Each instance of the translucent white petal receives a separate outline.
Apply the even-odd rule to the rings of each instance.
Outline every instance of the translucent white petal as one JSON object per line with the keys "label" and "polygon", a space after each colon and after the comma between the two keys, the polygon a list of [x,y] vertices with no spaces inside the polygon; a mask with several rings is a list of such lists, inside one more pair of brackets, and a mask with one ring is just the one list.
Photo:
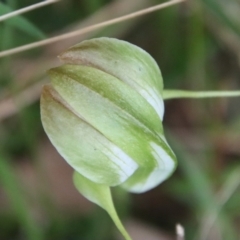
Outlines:
{"label": "translucent white petal", "polygon": [[159,95],[154,89],[148,88],[147,90],[145,89],[140,89],[139,92],[147,101],[154,109],[158,115],[161,121],[163,121],[164,111],[164,103],[163,99]]}
{"label": "translucent white petal", "polygon": [[169,156],[165,150],[155,143],[151,142],[150,144],[152,148],[152,153],[155,157],[158,163],[158,167],[155,168],[155,169],[148,177],[144,182],[140,182],[129,188],[127,189],[131,192],[136,193],[141,193],[150,190],[158,185],[168,178],[174,170],[176,166],[176,160]]}

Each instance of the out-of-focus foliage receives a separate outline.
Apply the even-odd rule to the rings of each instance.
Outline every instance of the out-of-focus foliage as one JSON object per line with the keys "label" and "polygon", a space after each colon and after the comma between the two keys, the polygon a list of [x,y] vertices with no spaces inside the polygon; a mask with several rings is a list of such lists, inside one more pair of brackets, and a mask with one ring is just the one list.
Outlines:
{"label": "out-of-focus foliage", "polygon": [[[58,53],[68,47],[86,38],[100,36],[118,37],[137,45],[150,53],[156,60],[162,70],[165,88],[201,90],[235,90],[240,88],[240,23],[239,19],[240,3],[236,0],[192,0],[139,18],[109,27],[78,38],[74,42],[56,44],[0,59],[0,239],[14,239],[73,239],[100,240],[115,239],[115,229],[107,215],[100,209],[93,209],[88,203],[78,196],[71,184],[71,172],[50,146],[41,126],[39,112],[39,98],[41,86],[45,80],[45,70],[60,64],[55,60]],[[186,239],[223,239],[233,240],[239,238],[240,202],[239,186],[240,182],[240,98],[230,99],[174,100],[166,102],[166,114],[163,122],[167,137],[179,160],[179,168],[171,178],[155,189],[144,194],[127,196],[121,192],[115,191],[115,202],[119,213],[127,218],[135,218],[173,235],[176,222],[181,222],[185,228]],[[30,12],[10,21],[0,22],[0,51],[35,41],[43,37],[61,33],[121,15],[161,2],[156,0],[113,1],[101,0],[67,0]],[[0,9],[17,9],[37,2],[29,0],[7,0],[1,2]]]}

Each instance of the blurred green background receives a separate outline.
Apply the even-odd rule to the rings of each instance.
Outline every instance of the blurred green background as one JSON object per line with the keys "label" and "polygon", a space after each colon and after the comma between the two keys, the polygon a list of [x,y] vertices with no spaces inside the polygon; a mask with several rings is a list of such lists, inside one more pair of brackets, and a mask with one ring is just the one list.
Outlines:
{"label": "blurred green background", "polygon": [[[196,90],[235,90],[240,88],[240,2],[236,0],[192,0],[137,18],[83,35],[0,59],[0,240],[46,240],[110,240],[121,239],[110,219],[104,211],[86,200],[74,189],[72,182],[72,170],[58,154],[49,141],[44,132],[40,121],[39,100],[42,85],[49,81],[46,75],[46,70],[60,64],[57,58],[59,53],[72,45],[89,38],[103,36],[115,37],[126,40],[146,50],[155,58],[161,69],[164,80],[165,88]],[[187,240],[240,240],[240,98],[217,98],[201,100],[176,100],[166,101],[164,128],[169,142],[177,156],[179,165],[172,177],[153,190],[141,195],[127,195],[118,189],[113,189],[114,199],[118,211],[134,240],[175,239],[175,225],[180,222],[184,227]],[[59,2],[8,20],[0,22],[0,51],[4,50],[81,28],[161,3],[157,0],[64,0]],[[37,2],[32,0],[0,0],[0,15]]]}

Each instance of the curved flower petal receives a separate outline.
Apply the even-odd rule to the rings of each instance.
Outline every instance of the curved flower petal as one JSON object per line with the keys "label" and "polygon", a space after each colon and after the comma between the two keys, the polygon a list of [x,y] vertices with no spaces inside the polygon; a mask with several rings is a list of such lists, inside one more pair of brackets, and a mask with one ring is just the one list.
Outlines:
{"label": "curved flower petal", "polygon": [[[135,93],[135,101],[130,103],[138,102],[143,103],[151,110],[152,109],[144,100],[141,96],[127,86],[123,87],[123,83],[119,85],[120,81],[112,76],[97,69],[90,67],[83,66],[65,65],[65,66],[53,69],[50,72],[53,86],[64,101],[67,102],[71,111],[78,115],[83,119],[91,126],[98,131],[110,141],[120,148],[124,153],[132,158],[136,163],[139,169],[130,179],[129,182],[135,181],[140,182],[147,180],[155,168],[159,168],[159,164],[155,154],[152,150],[152,142],[162,147],[163,151],[169,154],[169,147],[162,138],[157,137],[157,135],[142,123],[143,119],[138,120],[131,115],[132,110],[126,108],[126,103],[121,102],[121,99],[113,98],[112,93],[109,88],[110,83],[116,88],[118,93],[125,90],[124,96],[126,100],[126,88],[131,94]],[[153,116],[148,113],[149,123],[151,118],[156,119],[158,115],[153,111],[149,111]],[[84,175],[91,180],[91,175]],[[150,184],[147,188],[150,189]]]}
{"label": "curved flower petal", "polygon": [[[145,125],[149,130],[157,132],[159,134],[163,134],[162,124],[158,116],[154,110],[144,98],[137,92],[128,85],[123,82],[117,78],[107,73],[95,68],[87,66],[75,65],[65,65],[52,69],[48,71],[51,78],[51,82],[53,86],[70,105],[70,101],[80,112],[81,110],[80,108],[83,103],[81,99],[80,92],[76,89],[80,87],[87,92],[93,92],[115,105],[122,111],[124,111],[134,117],[138,121]],[[89,101],[88,104],[92,104]],[[76,104],[79,105],[77,108]]]}
{"label": "curved flower petal", "polygon": [[147,52],[140,48],[127,42],[115,39],[107,38],[104,37],[85,41],[70,48],[59,56],[61,60],[65,63],[90,66],[100,69],[116,77],[126,83],[141,94],[155,110],[161,120],[163,119],[164,109],[164,104],[162,98],[163,83],[161,73],[155,61]]}
{"label": "curved flower petal", "polygon": [[[155,157],[156,161],[157,159],[158,164],[155,168],[147,177],[147,178],[140,180],[136,178],[133,181],[132,178],[131,178],[121,185],[122,187],[131,192],[136,193],[142,193],[147,191],[155,187],[161,183],[169,177],[172,173],[175,170],[177,161],[175,156],[169,147],[166,151],[160,146],[153,142],[150,144],[152,148],[152,152]],[[141,175],[141,171],[145,170],[140,168],[133,174],[136,175],[138,174],[138,171]]]}
{"label": "curved flower petal", "polygon": [[44,128],[53,144],[64,158],[74,169],[94,182],[111,186],[117,185],[123,182],[136,170],[137,166],[134,160],[125,153],[117,146],[107,139],[100,133],[72,111],[67,104],[51,86],[45,86],[42,93],[41,100],[41,117]]}

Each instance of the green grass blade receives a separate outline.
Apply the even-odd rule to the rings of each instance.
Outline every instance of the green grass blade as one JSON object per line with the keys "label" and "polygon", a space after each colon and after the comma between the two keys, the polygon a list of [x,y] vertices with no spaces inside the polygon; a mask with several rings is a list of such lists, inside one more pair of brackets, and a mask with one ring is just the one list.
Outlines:
{"label": "green grass blade", "polygon": [[38,228],[30,215],[29,208],[26,202],[26,200],[21,191],[17,180],[14,175],[14,172],[7,159],[0,153],[0,181],[10,201],[10,203],[18,219],[19,223],[26,235],[26,239],[31,240],[43,240],[43,234],[39,228]]}
{"label": "green grass blade", "polygon": [[[240,185],[240,169],[238,166],[236,169],[232,170],[223,186],[218,194],[216,204],[216,211],[209,215],[202,225],[202,228],[200,232],[201,239],[207,239],[211,230],[211,229],[214,225],[214,224],[218,219],[224,209],[225,206],[228,202],[238,190]],[[234,232],[235,232],[232,226],[231,225],[231,221],[228,221],[228,219],[222,219],[221,217],[221,226],[224,230],[224,232],[229,231],[229,233],[225,234],[228,238],[228,239],[232,239],[236,239],[236,237],[234,238]],[[230,234],[232,237],[230,238]]]}
{"label": "green grass blade", "polygon": [[[196,234],[196,239],[201,240],[205,240],[209,235],[210,231],[214,225],[219,229],[221,237],[226,234],[226,229],[222,228],[224,223],[231,227],[231,220],[230,216],[223,211],[225,205],[230,198],[236,191],[239,186],[239,169],[238,169],[227,183],[224,187],[221,195],[219,196],[213,191],[213,187],[211,181],[209,177],[202,167],[198,162],[195,156],[187,152],[180,140],[176,139],[171,134],[170,137],[171,143],[176,151],[177,155],[179,159],[179,166],[191,188],[192,193],[195,198],[194,205],[195,209],[201,214],[200,224],[201,223],[200,229],[197,229]],[[234,234],[233,228],[229,230]]]}
{"label": "green grass blade", "polygon": [[[44,39],[45,37],[45,35],[35,26],[30,22],[23,17],[21,16],[16,16],[14,17],[9,19],[4,22],[5,23],[20,30],[37,39]],[[3,15],[12,11],[12,9],[6,5],[0,2],[0,15]]]}
{"label": "green grass blade", "polygon": [[[206,7],[214,13],[216,17],[228,27],[231,29],[240,37],[240,29],[238,25],[232,21],[228,15],[227,15],[223,9],[224,9],[224,5],[220,2],[215,0],[202,0]],[[225,4],[231,4],[231,2],[226,1]]]}
{"label": "green grass blade", "polygon": [[213,196],[213,192],[210,186],[209,180],[204,172],[204,170],[198,165],[196,161],[194,161],[194,156],[190,155],[184,148],[180,142],[176,139],[174,139],[170,138],[174,148],[176,149],[177,155],[179,158],[179,166],[184,174],[192,189],[193,195],[195,195],[197,201],[196,202],[198,208],[205,211],[211,211],[216,208],[215,207],[215,200]]}

